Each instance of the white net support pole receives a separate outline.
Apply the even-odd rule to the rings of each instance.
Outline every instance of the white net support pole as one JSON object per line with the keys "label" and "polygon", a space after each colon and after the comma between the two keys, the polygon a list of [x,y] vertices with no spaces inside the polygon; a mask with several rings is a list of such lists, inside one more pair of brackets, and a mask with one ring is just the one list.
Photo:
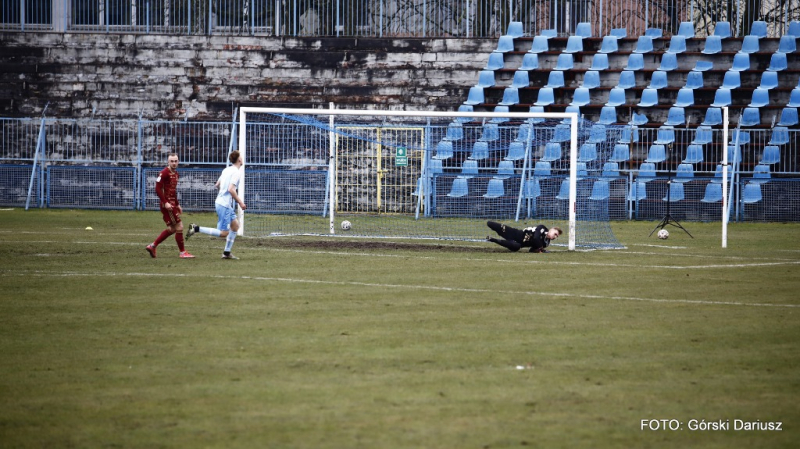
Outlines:
{"label": "white net support pole", "polygon": [[[244,162],[240,169],[241,171],[241,177],[237,193],[241,200],[246,204],[247,201],[245,197],[245,167],[247,162],[246,155],[246,114],[244,110],[240,109],[239,117],[240,125],[238,139],[238,147],[240,154],[244,161]],[[237,218],[239,222],[239,228],[238,235],[244,236],[245,234],[244,210],[237,206]]]}
{"label": "white net support pole", "polygon": [[576,247],[576,226],[577,212],[576,208],[577,200],[577,182],[578,136],[578,117],[577,113],[570,113],[571,127],[570,132],[570,181],[568,227],[568,249],[573,252]]}
{"label": "white net support pole", "polygon": [[[332,113],[329,117],[329,170],[329,189],[328,193],[329,197],[329,232],[331,235],[335,234],[335,224],[336,194],[336,185],[337,181],[336,170],[336,138],[334,130],[334,116]],[[334,103],[330,102],[328,107],[332,112],[334,109]]]}
{"label": "white net support pole", "polygon": [[721,244],[722,248],[727,248],[727,230],[729,218],[729,209],[728,180],[729,166],[727,146],[729,129],[729,111],[728,107],[723,107],[723,137],[722,174],[722,217]]}

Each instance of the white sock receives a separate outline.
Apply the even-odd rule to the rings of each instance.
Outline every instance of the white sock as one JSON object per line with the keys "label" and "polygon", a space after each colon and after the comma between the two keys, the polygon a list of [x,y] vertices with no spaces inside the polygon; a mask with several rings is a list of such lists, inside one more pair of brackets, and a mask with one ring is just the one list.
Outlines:
{"label": "white sock", "polygon": [[230,231],[226,239],[226,243],[224,251],[225,253],[229,253],[230,252],[233,245],[236,237],[236,232],[232,231]]}
{"label": "white sock", "polygon": [[198,227],[198,232],[216,237],[220,237],[221,235],[221,231],[215,228],[202,227]]}

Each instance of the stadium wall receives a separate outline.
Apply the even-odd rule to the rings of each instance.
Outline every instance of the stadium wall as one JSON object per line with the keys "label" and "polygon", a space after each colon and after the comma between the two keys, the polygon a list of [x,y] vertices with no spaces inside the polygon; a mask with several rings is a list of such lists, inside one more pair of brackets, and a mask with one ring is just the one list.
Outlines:
{"label": "stadium wall", "polygon": [[229,120],[235,106],[259,105],[302,107],[314,107],[332,102],[347,108],[372,108],[398,110],[456,110],[467,94],[496,44],[493,39],[449,39],[303,38],[218,36],[185,36],[37,33],[0,33],[0,116],[15,117],[47,116],[212,120]]}

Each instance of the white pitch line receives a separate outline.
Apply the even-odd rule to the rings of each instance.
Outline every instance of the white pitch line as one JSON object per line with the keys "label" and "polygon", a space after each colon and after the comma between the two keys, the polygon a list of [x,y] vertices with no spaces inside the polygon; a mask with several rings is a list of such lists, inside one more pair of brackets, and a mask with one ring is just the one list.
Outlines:
{"label": "white pitch line", "polygon": [[5,270],[0,272],[2,276],[81,277],[103,276],[112,277],[119,276],[142,277],[176,277],[185,278],[192,277],[211,278],[227,280],[247,280],[273,282],[349,286],[379,288],[383,289],[390,288],[486,294],[519,295],[549,297],[562,297],[586,299],[614,300],[674,304],[687,304],[717,306],[721,305],[780,308],[800,308],[800,304],[747,303],[731,301],[713,301],[677,299],[649,298],[578,294],[559,292],[500,290],[420,285],[414,284],[391,284],[349,281],[333,281],[293,278],[250,276],[202,275],[172,273],[112,272],[98,273],[25,271],[11,272]]}

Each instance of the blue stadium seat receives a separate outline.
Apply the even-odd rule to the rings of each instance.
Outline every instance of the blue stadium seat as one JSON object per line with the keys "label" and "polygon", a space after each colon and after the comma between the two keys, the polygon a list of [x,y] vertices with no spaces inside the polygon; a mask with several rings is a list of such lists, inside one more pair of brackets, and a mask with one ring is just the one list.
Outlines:
{"label": "blue stadium seat", "polygon": [[690,144],[703,145],[713,142],[713,132],[710,126],[705,126],[701,125],[696,129],[694,138]]}
{"label": "blue stadium seat", "polygon": [[676,171],[676,175],[673,181],[681,183],[692,181],[694,178],[694,169],[692,164],[686,163],[682,163],[678,165]]}
{"label": "blue stadium seat", "polygon": [[607,200],[610,196],[609,182],[602,180],[596,180],[593,185],[591,194],[589,197],[590,200],[598,201]]}
{"label": "blue stadium seat", "polygon": [[579,148],[578,162],[585,162],[583,163],[591,162],[597,159],[597,151],[596,144],[590,143],[585,143]]}
{"label": "blue stadium seat", "polygon": [[540,35],[548,38],[557,37],[558,35],[558,30],[556,29],[544,29],[540,31]]}
{"label": "blue stadium seat", "polygon": [[619,164],[616,162],[611,161],[604,163],[601,173],[601,178],[611,179],[618,178],[620,177],[619,168]]}
{"label": "blue stadium seat", "polygon": [[744,131],[740,129],[733,129],[730,133],[730,143],[732,144],[745,145],[750,143],[751,139],[750,133],[748,131]]}
{"label": "blue stadium seat", "polygon": [[562,149],[560,143],[556,142],[548,142],[545,147],[543,156],[538,160],[545,162],[551,162],[559,160],[562,158]]}
{"label": "blue stadium seat", "polygon": [[600,53],[596,53],[593,57],[591,66],[589,70],[596,71],[600,71],[609,69],[609,63],[607,54]]}
{"label": "blue stadium seat", "polygon": [[504,160],[509,161],[514,161],[523,159],[525,156],[525,142],[521,141],[514,141],[509,144],[509,149],[508,153],[504,158]]}
{"label": "blue stadium seat", "polygon": [[677,57],[677,53],[664,53],[662,55],[661,62],[657,70],[666,71],[670,71],[678,69]]}
{"label": "blue stadium seat", "polygon": [[663,201],[676,202],[681,201],[685,199],[684,186],[682,183],[670,182],[672,183],[668,183],[668,188],[667,195],[662,199]]}
{"label": "blue stadium seat", "polygon": [[646,163],[653,163],[653,164],[662,162],[666,160],[666,146],[658,144],[652,144],[649,150],[647,158],[645,160]]}
{"label": "blue stadium seat", "polygon": [[753,177],[751,181],[752,182],[764,183],[768,182],[771,178],[770,167],[767,165],[759,164],[754,167],[753,172]]}
{"label": "blue stadium seat", "polygon": [[745,71],[750,69],[750,58],[749,54],[743,53],[735,53],[733,61],[731,68],[728,70],[735,71]]}
{"label": "blue stadium seat", "polygon": [[429,167],[430,173],[437,174],[443,173],[443,163],[441,159],[432,159],[431,158]]}
{"label": "blue stadium seat", "polygon": [[[579,118],[581,115],[580,106],[574,105],[568,105],[565,109],[565,113],[569,113],[572,112],[576,113]],[[569,118],[566,118],[562,119],[561,123],[569,124],[572,120]]]}
{"label": "blue stadium seat", "polygon": [[603,124],[595,124],[591,127],[589,139],[585,142],[592,143],[605,143],[607,138],[607,127]]}
{"label": "blue stadium seat", "polygon": [[787,70],[788,66],[788,62],[786,53],[776,52],[771,57],[770,64],[767,70],[776,72],[779,71]]}
{"label": "blue stadium seat", "polygon": [[565,86],[564,76],[564,72],[560,70],[554,70],[549,73],[547,84],[543,87],[548,88],[559,88]]}
{"label": "blue stadium seat", "polygon": [[539,68],[538,58],[538,54],[532,53],[526,53],[523,57],[522,63],[518,70],[526,71],[535,70]]}
{"label": "blue stadium seat", "polygon": [[784,126],[775,126],[772,131],[770,140],[768,141],[768,145],[783,145],[790,142],[788,128]]}
{"label": "blue stadium seat", "polygon": [[491,70],[482,70],[479,74],[479,80],[475,87],[482,87],[482,88],[495,86],[495,72]]}
{"label": "blue stadium seat", "polygon": [[625,28],[612,28],[609,33],[609,36],[612,36],[618,39],[626,38],[627,36],[627,29]]}
{"label": "blue stadium seat", "polygon": [[551,165],[549,161],[540,160],[535,163],[533,172],[535,177],[546,177],[551,175]]}
{"label": "blue stadium seat", "polygon": [[681,22],[679,26],[678,34],[688,39],[695,37],[695,28],[693,22]]}
{"label": "blue stadium seat", "polygon": [[514,51],[514,37],[509,35],[501,35],[498,41],[498,45],[495,51],[497,52],[504,53]]}
{"label": "blue stadium seat", "polygon": [[523,70],[519,70],[514,73],[514,76],[512,82],[511,87],[517,89],[529,87],[530,83],[529,76],[528,72]]}
{"label": "blue stadium seat", "polygon": [[483,140],[479,140],[474,142],[473,146],[472,151],[468,159],[474,161],[481,160],[485,159],[489,157],[489,150],[488,141]]}
{"label": "blue stadium seat", "polygon": [[779,73],[775,72],[766,71],[762,73],[761,82],[758,87],[762,89],[772,89],[778,87],[779,84],[778,79],[778,74]]}
{"label": "blue stadium seat", "polygon": [[627,144],[631,144],[639,141],[639,128],[633,125],[629,125],[622,128],[620,134],[618,141],[620,143]]}
{"label": "blue stadium seat", "polygon": [[[493,112],[498,113],[506,113],[510,112],[508,105],[501,105],[496,106],[493,110]],[[509,121],[509,117],[494,117],[488,122],[498,124],[504,123]],[[507,90],[511,88],[507,88]]]}
{"label": "blue stadium seat", "polygon": [[620,73],[620,77],[618,83],[616,87],[624,89],[627,89],[636,87],[635,73],[633,71],[629,71],[625,70]]}
{"label": "blue stadium seat", "polygon": [[653,51],[653,38],[646,36],[640,36],[637,41],[636,49],[634,49],[634,53],[645,54]]}
{"label": "blue stadium seat", "polygon": [[796,38],[800,38],[800,21],[791,21],[788,26],[787,35],[790,35],[795,37]]}
{"label": "blue stadium seat", "polygon": [[484,69],[487,70],[498,70],[503,68],[505,63],[504,60],[504,54],[499,52],[492,52],[489,56],[487,63]]}
{"label": "blue stadium seat", "polygon": [[533,105],[540,106],[547,106],[555,103],[554,92],[552,88],[543,87],[539,90],[537,100]]}
{"label": "blue stadium seat", "polygon": [[722,52],[721,37],[719,36],[707,36],[705,44],[702,53],[707,54],[714,54]]}
{"label": "blue stadium seat", "polygon": [[625,89],[617,87],[611,89],[608,100],[605,105],[614,107],[616,106],[620,106],[626,103],[625,93]]}
{"label": "blue stadium seat", "polygon": [[744,190],[742,195],[742,199],[743,203],[747,204],[751,204],[759,202],[762,200],[762,196],[761,187],[760,183],[755,183],[751,182],[744,186]]}
{"label": "blue stadium seat", "polygon": [[645,88],[642,93],[642,96],[638,106],[643,107],[649,107],[654,106],[658,104],[658,94],[657,89]]}
{"label": "blue stadium seat", "polygon": [[754,21],[751,27],[750,34],[761,38],[767,37],[767,23],[764,21]]}
{"label": "blue stadium seat", "polygon": [[671,126],[664,125],[657,130],[657,139],[652,143],[660,145],[669,145],[675,143],[675,129]]}
{"label": "blue stadium seat", "polygon": [[592,37],[591,23],[587,22],[581,22],[577,24],[575,31],[575,35],[586,38]]}
{"label": "blue stadium seat", "polygon": [[678,107],[674,106],[669,109],[668,113],[668,117],[666,122],[664,122],[665,125],[676,126],[682,126],[686,124],[685,115],[685,111],[683,107]]}
{"label": "blue stadium seat", "polygon": [[[503,92],[503,98],[499,105],[506,105],[508,106],[517,104],[520,102],[519,97],[519,92],[518,88],[514,87],[506,87]],[[522,73],[527,73],[526,71]]]}
{"label": "blue stadium seat", "polygon": [[589,89],[597,88],[601,86],[599,72],[594,70],[589,70],[584,73],[583,79],[581,87]]}
{"label": "blue stadium seat", "polygon": [[476,160],[465,160],[462,164],[461,177],[468,178],[479,174],[478,168],[478,164]]}
{"label": "blue stadium seat", "polygon": [[769,104],[769,90],[765,89],[759,87],[753,90],[751,101],[747,106],[758,108],[766,106]]}
{"label": "blue stadium seat", "polygon": [[731,89],[727,88],[720,88],[715,92],[715,96],[714,100],[710,106],[717,108],[725,107],[731,105],[732,101],[732,96]]}
{"label": "blue stadium seat", "polygon": [[662,36],[662,30],[658,28],[647,28],[645,31],[644,35],[654,39],[663,37]]}
{"label": "blue stadium seat", "polygon": [[453,181],[452,185],[451,190],[447,195],[449,197],[462,197],[468,195],[468,182],[467,178],[460,177],[456,177]]}
{"label": "blue stadium seat", "polygon": [[764,148],[759,164],[764,165],[770,165],[775,164],[780,162],[780,148],[776,145],[768,145],[764,147]]}
{"label": "blue stadium seat", "polygon": [[784,53],[793,53],[797,50],[796,43],[796,37],[791,35],[783,35],[780,39],[778,51]]}
{"label": "blue stadium seat", "polygon": [[798,124],[798,109],[793,107],[786,107],[780,111],[780,118],[777,124],[779,126],[793,126]]}
{"label": "blue stadium seat", "polygon": [[716,203],[722,201],[722,187],[720,183],[709,182],[711,183],[706,184],[704,196],[701,200],[701,202],[708,203]]}
{"label": "blue stadium seat", "polygon": [[500,139],[500,135],[499,124],[490,122],[484,124],[481,131],[481,136],[479,140],[488,142],[495,141]]}
{"label": "blue stadium seat", "polygon": [[569,70],[573,70],[574,64],[573,55],[568,53],[563,53],[558,56],[556,67],[555,66],[554,70],[562,70],[560,71]]}
{"label": "blue stadium seat", "polygon": [[639,181],[635,182],[632,182],[630,186],[630,190],[629,194],[627,198],[630,201],[638,201],[646,199],[646,181]]}
{"label": "blue stadium seat", "polygon": [[[622,143],[615,144],[615,146],[611,157],[608,161],[617,163],[622,162],[626,162],[630,160],[630,150],[628,144]],[[631,129],[626,127],[625,129]]]}
{"label": "blue stadium seat", "polygon": [[564,51],[566,53],[575,53],[583,51],[583,39],[581,36],[577,36],[573,35],[568,37],[567,45]]}
{"label": "blue stadium seat", "polygon": [[703,162],[704,158],[703,153],[703,146],[699,144],[690,144],[687,148],[687,152],[686,156],[681,163],[690,164],[695,164]]}
{"label": "blue stadium seat", "polygon": [[607,125],[612,124],[617,122],[617,116],[616,107],[610,106],[603,106],[601,110],[600,117],[597,123],[599,124],[603,124]]}
{"label": "blue stadium seat", "polygon": [[568,200],[569,198],[569,178],[565,178],[561,183],[558,195],[557,194],[556,199],[563,200]]}
{"label": "blue stadium seat", "polygon": [[733,89],[741,87],[741,75],[739,71],[726,71],[723,79],[722,88]]}
{"label": "blue stadium seat", "polygon": [[636,112],[632,112],[631,117],[627,125],[638,126],[647,124],[649,120],[648,119],[646,115],[644,113],[640,114]]}
{"label": "blue stadium seat", "polygon": [[524,193],[524,197],[528,199],[536,198],[541,195],[541,189],[539,179],[534,176],[526,181]]}
{"label": "blue stadium seat", "polygon": [[706,111],[705,117],[701,125],[708,126],[716,126],[722,124],[722,112],[720,107],[709,107]]}
{"label": "blue stadium seat", "polygon": [[731,37],[732,33],[731,32],[731,28],[730,23],[726,21],[717,22],[715,26],[714,33],[713,35],[719,37],[723,39]]}
{"label": "blue stadium seat", "polygon": [[712,61],[698,60],[695,65],[695,66],[692,70],[696,72],[702,72],[712,70],[714,65]]}
{"label": "blue stadium seat", "polygon": [[748,35],[743,38],[742,46],[739,53],[744,53],[748,54],[760,52],[760,42],[758,36]]}
{"label": "blue stadium seat", "polygon": [[658,70],[660,71],[653,71],[650,82],[647,88],[654,89],[659,89],[664,88],[668,86],[667,72]]}
{"label": "blue stadium seat", "polygon": [[513,21],[509,23],[506,34],[515,37],[520,37],[524,36],[523,23],[521,22]]}
{"label": "blue stadium seat", "polygon": [[[721,183],[723,179],[723,167],[720,163],[716,167],[714,177],[711,181],[713,183]],[[731,182],[733,176],[733,172],[730,168],[728,171],[728,182]]]}
{"label": "blue stadium seat", "polygon": [[669,47],[667,51],[668,53],[675,54],[682,53],[686,51],[686,37],[681,35],[673,35],[670,40]]}
{"label": "blue stadium seat", "polygon": [[796,87],[791,91],[790,95],[790,99],[786,106],[789,107],[800,107],[800,87]]}
{"label": "blue stadium seat", "polygon": [[485,198],[498,198],[504,196],[505,193],[504,188],[504,183],[503,179],[493,178],[489,180],[487,187],[487,192],[482,196]]}
{"label": "blue stadium seat", "polygon": [[[532,106],[529,108],[529,112],[534,113],[543,113],[545,109],[541,106]],[[546,120],[543,118],[530,118],[525,121],[528,123],[534,124],[543,122]]]}
{"label": "blue stadium seat", "polygon": [[635,71],[644,69],[644,60],[642,54],[630,54],[628,60],[627,64],[624,70],[631,70]]}
{"label": "blue stadium seat", "polygon": [[454,155],[454,151],[453,142],[444,138],[443,140],[437,143],[435,155],[432,157],[435,159],[439,159],[439,160],[452,158]]}
{"label": "blue stadium seat", "polygon": [[463,104],[469,105],[473,105],[480,104],[484,103],[484,87],[474,86],[470,88],[468,95],[468,99]]}
{"label": "blue stadium seat", "polygon": [[687,80],[684,88],[693,89],[698,89],[704,87],[704,81],[703,72],[699,71],[690,71],[687,76]]}
{"label": "blue stadium seat", "polygon": [[590,89],[583,87],[579,87],[581,88],[576,88],[573,95],[573,99],[570,105],[583,106],[591,103],[590,96]]}
{"label": "blue stadium seat", "polygon": [[446,133],[446,139],[453,141],[457,141],[463,139],[463,127],[461,123],[457,121],[452,121],[448,126]]}
{"label": "blue stadium seat", "polygon": [[517,135],[514,141],[526,142],[530,140],[535,140],[535,132],[530,124],[524,124],[519,127]]}
{"label": "blue stadium seat", "polygon": [[740,126],[755,126],[760,125],[761,121],[759,108],[746,107],[743,112],[739,122]]}
{"label": "blue stadium seat", "polygon": [[600,50],[598,51],[601,53],[614,53],[618,51],[618,38],[613,36],[605,36],[602,41]]}
{"label": "blue stadium seat", "polygon": [[637,180],[641,179],[646,181],[654,179],[656,175],[655,163],[648,162],[644,162],[640,165],[637,176]]}
{"label": "blue stadium seat", "polygon": [[684,87],[679,90],[674,106],[683,108],[691,106],[694,104],[694,91],[692,88]]}
{"label": "blue stadium seat", "polygon": [[[470,113],[474,111],[473,106],[467,104],[463,104],[458,107],[458,112],[465,113]],[[467,117],[459,117],[455,119],[462,123],[464,123],[469,122],[473,120],[473,118]]]}
{"label": "blue stadium seat", "polygon": [[533,54],[541,53],[549,51],[549,37],[539,35],[534,37],[531,48],[528,53],[535,53]]}
{"label": "blue stadium seat", "polygon": [[741,146],[737,145],[727,145],[727,155],[729,163],[734,164],[741,163],[742,159],[742,153]]}

